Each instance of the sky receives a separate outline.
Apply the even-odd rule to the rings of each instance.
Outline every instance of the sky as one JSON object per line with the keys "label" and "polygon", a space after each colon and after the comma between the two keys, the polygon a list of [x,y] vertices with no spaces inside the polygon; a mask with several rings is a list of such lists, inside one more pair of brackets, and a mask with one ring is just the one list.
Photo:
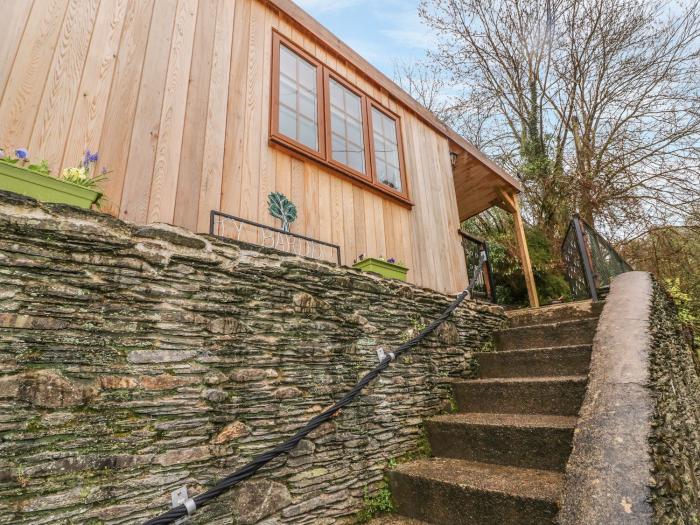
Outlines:
{"label": "sky", "polygon": [[417,12],[419,0],[294,0],[299,5],[367,60],[391,78],[393,74],[395,61],[410,61],[424,56],[427,49],[431,46],[432,38],[418,16]]}

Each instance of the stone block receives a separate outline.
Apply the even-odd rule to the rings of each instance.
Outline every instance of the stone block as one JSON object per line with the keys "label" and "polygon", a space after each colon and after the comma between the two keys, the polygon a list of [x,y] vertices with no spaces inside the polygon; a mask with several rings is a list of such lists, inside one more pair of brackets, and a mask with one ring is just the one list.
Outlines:
{"label": "stone block", "polygon": [[221,444],[249,435],[250,430],[242,421],[235,421],[227,425],[216,435],[212,441],[213,444]]}
{"label": "stone block", "polygon": [[87,404],[97,396],[98,388],[69,380],[59,373],[52,370],[40,370],[23,374],[18,377],[17,399],[41,408],[59,408],[79,406]]}
{"label": "stone block", "polygon": [[239,525],[253,525],[286,507],[292,502],[291,494],[284,484],[268,480],[253,480],[245,482],[234,490],[231,496],[231,505]]}

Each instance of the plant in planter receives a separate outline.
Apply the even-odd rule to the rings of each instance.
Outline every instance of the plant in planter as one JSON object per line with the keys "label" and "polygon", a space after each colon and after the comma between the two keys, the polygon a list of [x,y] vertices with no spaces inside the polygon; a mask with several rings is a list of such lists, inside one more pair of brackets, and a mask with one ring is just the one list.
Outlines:
{"label": "plant in planter", "polygon": [[406,281],[406,276],[409,269],[402,262],[398,262],[393,257],[385,259],[381,256],[377,258],[366,258],[362,253],[354,262],[353,267],[362,271],[374,273],[386,278],[392,278]]}
{"label": "plant in planter", "polygon": [[77,168],[65,168],[58,177],[52,176],[47,161],[43,160],[37,164],[30,164],[28,151],[23,148],[19,148],[14,151],[14,157],[7,154],[0,148],[0,190],[10,191],[31,197],[41,201],[69,204],[89,209],[93,204],[99,205],[102,195],[97,188],[98,183],[105,179],[106,170],[96,177],[92,172],[98,159],[98,154],[87,151],[83,159]]}

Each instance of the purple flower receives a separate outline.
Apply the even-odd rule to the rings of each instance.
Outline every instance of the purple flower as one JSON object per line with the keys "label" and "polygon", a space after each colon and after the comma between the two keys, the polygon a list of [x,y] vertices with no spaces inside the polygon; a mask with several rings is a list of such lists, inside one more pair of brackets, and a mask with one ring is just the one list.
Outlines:
{"label": "purple flower", "polygon": [[99,157],[97,152],[96,151],[93,155],[89,149],[85,152],[82,164],[83,167],[87,167],[92,163],[93,163],[97,162]]}
{"label": "purple flower", "polygon": [[24,148],[18,148],[15,152],[16,157],[19,159],[23,160],[27,159],[29,155],[28,151]]}
{"label": "purple flower", "polygon": [[396,261],[396,259],[392,257],[387,260],[388,263],[394,264]]}

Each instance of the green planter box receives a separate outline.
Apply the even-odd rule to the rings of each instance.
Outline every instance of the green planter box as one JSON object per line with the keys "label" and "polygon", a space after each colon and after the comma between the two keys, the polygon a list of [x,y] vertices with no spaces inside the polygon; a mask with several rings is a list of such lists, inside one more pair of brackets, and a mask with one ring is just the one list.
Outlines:
{"label": "green planter box", "polygon": [[393,263],[390,263],[384,260],[372,258],[366,258],[352,265],[353,267],[360,270],[377,274],[386,278],[392,278],[406,281],[406,276],[409,268]]}
{"label": "green planter box", "polygon": [[50,176],[39,174],[25,168],[3,162],[0,162],[0,190],[9,191],[31,197],[43,202],[62,203],[89,209],[101,196],[99,192]]}

